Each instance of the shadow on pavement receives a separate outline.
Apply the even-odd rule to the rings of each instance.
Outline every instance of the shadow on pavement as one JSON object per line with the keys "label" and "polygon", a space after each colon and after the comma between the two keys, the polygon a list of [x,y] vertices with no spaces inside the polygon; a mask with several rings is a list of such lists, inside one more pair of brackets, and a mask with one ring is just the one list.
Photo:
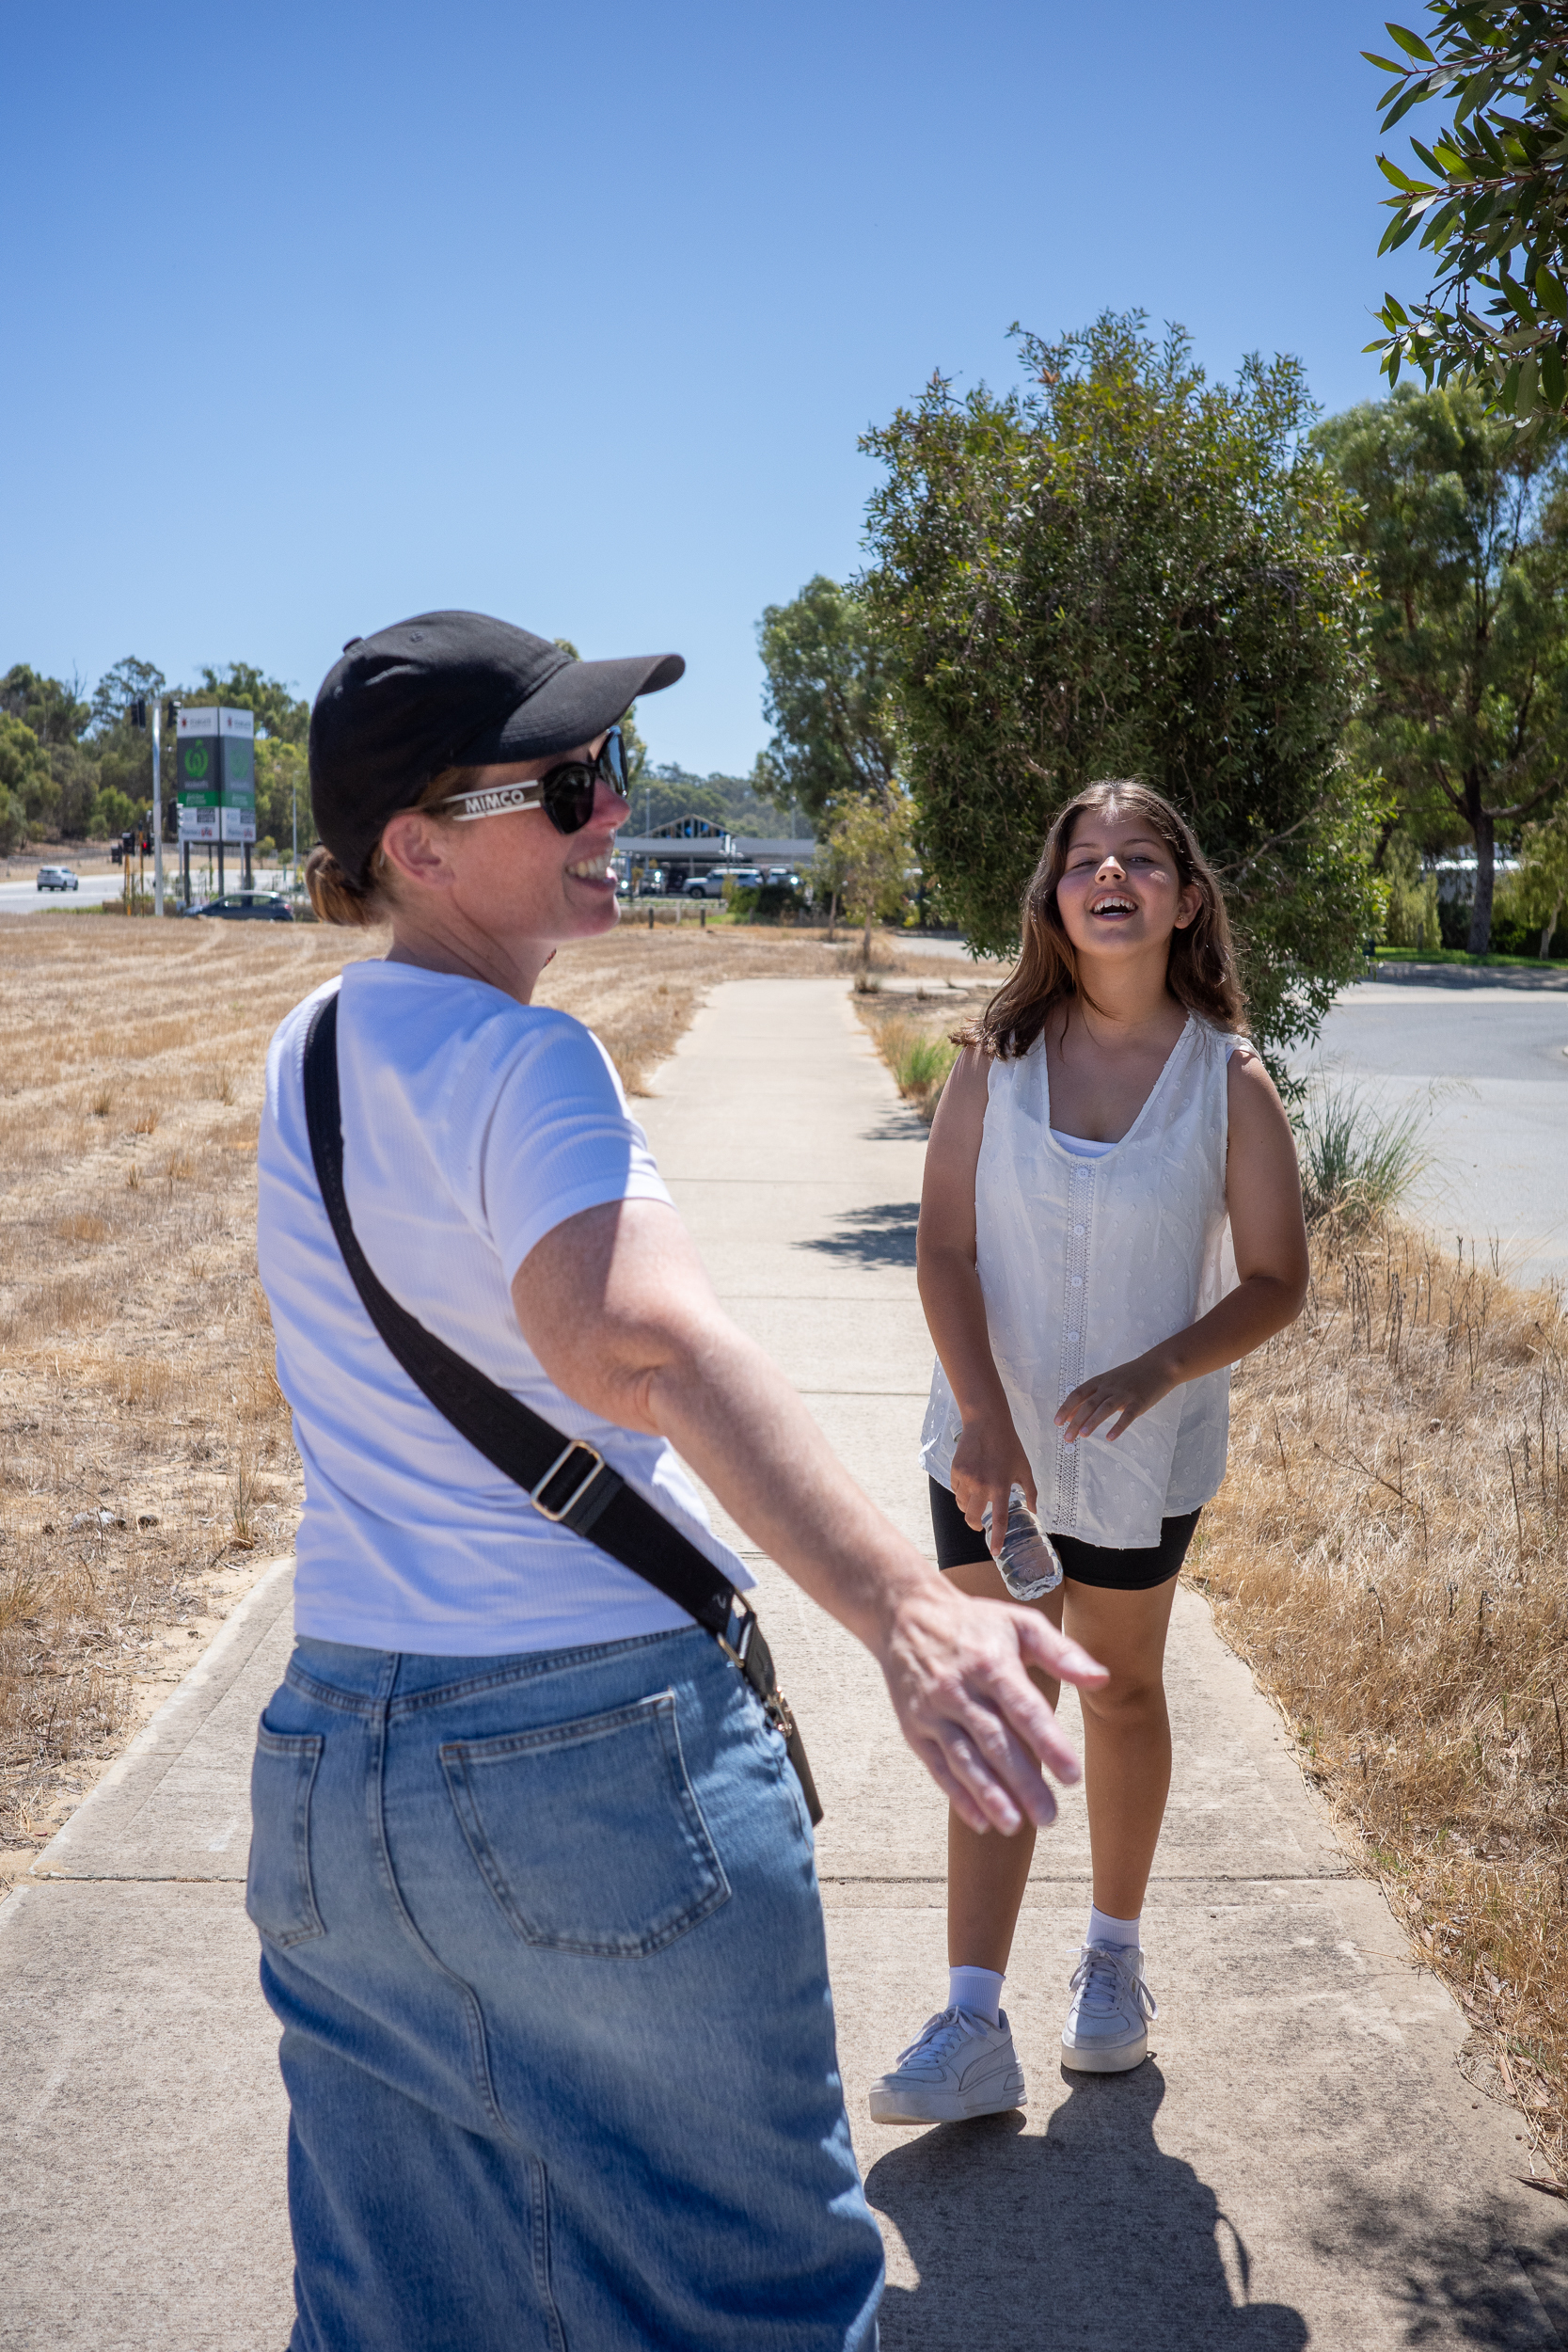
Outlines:
{"label": "shadow on pavement", "polygon": [[[1494,2352],[1540,2352],[1543,2309],[1561,2340],[1568,2318],[1568,2228],[1549,2220],[1528,2233],[1513,2228],[1506,2215],[1477,2201],[1459,2232],[1428,2213],[1370,2195],[1365,2179],[1341,2183],[1337,2194],[1325,2197],[1315,2238],[1320,2253],[1341,2269],[1351,2268],[1378,2284],[1390,2306],[1402,2312],[1408,2344],[1468,2343]],[[1522,2269],[1540,2306],[1520,2282]]]}
{"label": "shadow on pavement", "polygon": [[1070,2095],[1052,2116],[1045,2137],[1025,2136],[1022,2114],[932,2129],[879,2159],[866,2176],[867,2197],[898,2229],[920,2278],[917,2288],[889,2287],[882,2308],[882,2343],[892,2352],[1299,2352],[1310,2340],[1303,2314],[1290,2306],[1247,2302],[1250,2259],[1239,2233],[1192,2167],[1157,2147],[1152,2125],[1166,2085],[1152,2059],[1131,2074],[1110,2077],[1063,2075]]}
{"label": "shadow on pavement", "polygon": [[839,1220],[839,1232],[800,1243],[797,1246],[863,1266],[915,1265],[918,1201],[877,1204],[847,1212]]}

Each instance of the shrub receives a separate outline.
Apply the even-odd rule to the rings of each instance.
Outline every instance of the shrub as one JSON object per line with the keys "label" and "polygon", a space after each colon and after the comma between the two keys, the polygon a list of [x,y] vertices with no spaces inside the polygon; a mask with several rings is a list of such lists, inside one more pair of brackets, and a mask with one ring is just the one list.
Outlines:
{"label": "shrub", "polygon": [[1387,1216],[1431,1163],[1431,1153],[1419,1139],[1423,1115],[1419,1105],[1385,1111],[1351,1083],[1329,1079],[1308,1088],[1293,1113],[1306,1210],[1309,1223],[1331,1218],[1351,1229],[1364,1228]]}
{"label": "shrub", "polygon": [[762,919],[777,919],[782,916],[805,912],[808,902],[801,892],[784,882],[768,882],[758,887],[735,891],[730,899],[731,912],[738,915]]}

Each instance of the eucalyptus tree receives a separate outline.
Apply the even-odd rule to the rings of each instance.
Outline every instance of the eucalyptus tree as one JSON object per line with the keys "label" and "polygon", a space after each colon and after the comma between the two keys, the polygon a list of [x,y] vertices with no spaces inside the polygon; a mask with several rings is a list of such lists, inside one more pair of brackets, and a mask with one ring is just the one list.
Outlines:
{"label": "eucalyptus tree", "polygon": [[1363,404],[1320,426],[1313,442],[1355,496],[1343,519],[1347,543],[1365,563],[1379,591],[1370,644],[1374,676],[1362,719],[1368,758],[1386,776],[1407,831],[1431,846],[1461,827],[1474,843],[1478,869],[1468,942],[1471,952],[1487,953],[1491,938],[1497,843],[1559,799],[1568,769],[1568,572],[1563,561],[1561,436],[1556,425],[1522,437],[1506,417],[1486,413],[1480,389],[1455,385],[1424,393],[1405,384],[1386,402]]}
{"label": "eucalyptus tree", "polygon": [[885,807],[897,770],[897,747],[887,660],[859,596],[825,576],[817,575],[788,604],[765,608],[756,632],[766,675],[763,713],[775,732],[753,770],[753,788],[778,806],[794,803],[814,821],[868,794]]}
{"label": "eucalyptus tree", "polygon": [[1416,235],[1433,256],[1433,289],[1411,312],[1390,294],[1379,313],[1386,335],[1367,347],[1380,352],[1392,387],[1404,364],[1421,373],[1429,388],[1457,377],[1477,383],[1489,402],[1528,423],[1562,413],[1568,395],[1568,7],[1560,0],[1510,0],[1506,6],[1432,0],[1426,36],[1393,23],[1386,27],[1401,56],[1363,52],[1371,64],[1396,77],[1381,96],[1386,134],[1422,103],[1442,102],[1449,119],[1425,141],[1409,136],[1419,177],[1385,153],[1377,161],[1395,190],[1380,253],[1401,247]]}

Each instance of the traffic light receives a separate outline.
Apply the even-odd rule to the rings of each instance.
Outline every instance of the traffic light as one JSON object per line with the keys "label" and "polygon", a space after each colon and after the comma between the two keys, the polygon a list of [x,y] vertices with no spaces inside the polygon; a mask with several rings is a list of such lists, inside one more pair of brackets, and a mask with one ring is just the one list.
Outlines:
{"label": "traffic light", "polygon": [[131,854],[134,850],[135,836],[134,831],[128,830],[122,832],[120,837],[120,845],[122,856]]}
{"label": "traffic light", "polygon": [[150,854],[152,850],[152,838],[150,827],[143,827],[140,837],[140,850],[143,855]]}
{"label": "traffic light", "polygon": [[131,700],[127,707],[127,716],[132,726],[139,730],[145,730],[148,723],[148,702],[144,697]]}

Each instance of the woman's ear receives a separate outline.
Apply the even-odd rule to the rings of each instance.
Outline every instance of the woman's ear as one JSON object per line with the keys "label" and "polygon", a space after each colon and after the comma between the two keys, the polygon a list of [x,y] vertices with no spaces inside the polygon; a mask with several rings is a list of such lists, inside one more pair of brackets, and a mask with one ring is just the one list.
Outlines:
{"label": "woman's ear", "polygon": [[1187,929],[1195,919],[1202,905],[1202,893],[1197,884],[1191,882],[1181,889],[1173,928]]}
{"label": "woman's ear", "polygon": [[424,888],[450,888],[457,876],[447,827],[435,823],[423,811],[412,810],[397,813],[384,828],[381,843],[383,856],[395,872],[405,880]]}

